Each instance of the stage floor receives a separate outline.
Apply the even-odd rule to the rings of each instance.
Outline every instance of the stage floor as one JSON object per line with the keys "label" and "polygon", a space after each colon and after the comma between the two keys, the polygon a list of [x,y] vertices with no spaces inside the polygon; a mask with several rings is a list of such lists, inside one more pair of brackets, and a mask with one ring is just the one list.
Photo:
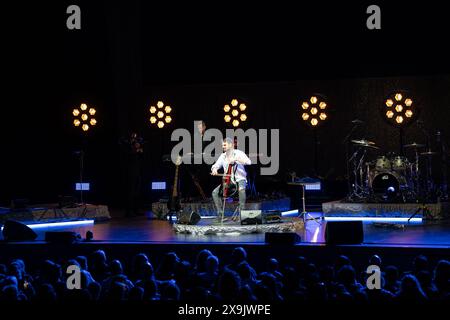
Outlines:
{"label": "stage floor", "polygon": [[[141,242],[162,243],[204,243],[221,243],[264,244],[264,234],[250,234],[200,235],[178,234],[174,232],[171,225],[167,221],[154,220],[141,216],[132,218],[114,218],[108,221],[98,222],[92,225],[59,227],[49,226],[34,229],[38,236],[38,241],[44,241],[45,231],[74,231],[80,233],[84,239],[87,230],[93,231],[94,240],[102,242],[118,243],[137,243]],[[443,247],[450,248],[450,221],[441,221],[437,223],[413,223],[409,224],[364,222],[364,245],[391,246]],[[324,234],[327,221],[322,220],[320,225],[314,220],[308,220],[304,230],[297,232],[301,237],[301,244],[308,245],[319,245],[324,244]],[[314,217],[321,217],[322,213],[314,213]]]}

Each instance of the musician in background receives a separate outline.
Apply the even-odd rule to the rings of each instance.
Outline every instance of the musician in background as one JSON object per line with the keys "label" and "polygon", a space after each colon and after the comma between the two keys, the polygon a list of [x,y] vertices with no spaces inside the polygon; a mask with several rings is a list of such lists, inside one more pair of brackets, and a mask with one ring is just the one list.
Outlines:
{"label": "musician in background", "polygon": [[142,173],[142,158],[144,151],[143,144],[144,146],[144,139],[136,132],[132,132],[128,137],[120,139],[119,143],[126,151],[127,156],[126,187],[127,200],[126,209],[126,217],[132,217],[138,215],[138,211],[140,206],[140,202]]}
{"label": "musician in background", "polygon": [[[195,135],[194,141],[201,141],[201,146],[200,150],[191,149],[198,152],[191,153],[191,164],[185,165],[183,167],[182,176],[183,196],[189,201],[193,201],[197,200],[208,201],[207,197],[204,191],[210,185],[210,176],[208,173],[209,170],[203,162],[203,149],[207,142],[204,141],[204,136],[206,129],[206,123],[202,120],[196,120],[193,134]],[[196,164],[194,160],[198,159],[202,160],[202,164]]]}
{"label": "musician in background", "polygon": [[[244,165],[251,165],[251,161],[247,155],[242,151],[234,148],[234,140],[230,138],[225,138],[223,141],[223,149],[224,153],[222,153],[212,167],[211,172],[212,175],[218,175],[218,171],[221,167],[226,174],[229,165],[232,165],[231,181],[237,184],[239,196],[239,210],[245,208],[246,200],[246,193],[247,175]],[[215,206],[219,217],[221,217],[223,208],[222,201],[220,194],[221,184],[213,190],[212,195]]]}
{"label": "musician in background", "polygon": [[203,142],[203,140],[204,134],[206,130],[206,124],[203,120],[199,120],[197,123],[197,132],[201,137]]}

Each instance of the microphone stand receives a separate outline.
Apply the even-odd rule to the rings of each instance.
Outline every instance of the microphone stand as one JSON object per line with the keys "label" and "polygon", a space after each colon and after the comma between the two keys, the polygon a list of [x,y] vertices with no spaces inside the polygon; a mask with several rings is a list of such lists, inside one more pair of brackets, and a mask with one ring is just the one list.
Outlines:
{"label": "microphone stand", "polygon": [[84,162],[84,152],[82,149],[79,153],[79,172],[80,190],[80,204],[84,204],[83,199],[83,188],[84,190],[83,181]]}
{"label": "microphone stand", "polygon": [[[431,184],[430,178],[431,180],[431,161],[430,156],[426,156],[426,177],[425,175],[426,182],[425,186],[426,188],[426,194],[422,195],[425,201],[426,200],[430,200],[432,183]],[[430,135],[428,131],[424,128],[421,122],[418,122],[418,126],[426,138],[426,152],[432,151],[431,150]]]}
{"label": "microphone stand", "polygon": [[[422,192],[419,196],[421,199],[420,203],[421,203],[415,212],[408,218],[407,222],[409,223],[411,219],[421,212],[422,214],[422,218],[425,219],[429,217],[430,215],[430,211],[426,204],[429,199],[430,195],[430,180],[429,182],[430,176],[430,172],[431,168],[430,163],[430,156],[427,156],[427,160],[426,181],[426,194],[423,194],[423,191]],[[431,150],[430,147],[430,136],[429,134],[422,125],[421,122],[416,123],[420,129],[425,136],[426,138],[426,148],[427,152]]]}
{"label": "microphone stand", "polygon": [[436,139],[439,146],[440,157],[441,163],[441,175],[440,192],[440,196],[442,200],[447,201],[448,199],[448,192],[447,171],[447,164],[448,160],[447,156],[448,148],[445,142],[443,141],[442,136],[440,131],[437,131],[436,135]]}
{"label": "microphone stand", "polygon": [[349,141],[352,135],[356,130],[359,126],[357,122],[352,128],[348,134],[346,136],[342,142],[342,144],[345,144],[346,152],[345,158],[346,160],[347,181],[348,189],[348,193],[347,198],[350,198],[352,194],[351,189],[352,189],[351,185],[350,170],[350,161],[349,157],[350,149],[350,145]]}

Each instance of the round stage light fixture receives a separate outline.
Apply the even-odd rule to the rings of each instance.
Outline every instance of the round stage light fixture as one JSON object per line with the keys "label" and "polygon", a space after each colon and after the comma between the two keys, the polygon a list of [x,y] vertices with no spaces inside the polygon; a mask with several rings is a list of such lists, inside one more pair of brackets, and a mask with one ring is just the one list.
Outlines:
{"label": "round stage light fixture", "polygon": [[383,106],[381,109],[382,115],[390,124],[396,127],[405,127],[415,121],[418,110],[416,104],[408,91],[398,90],[391,94],[387,97]]}
{"label": "round stage light fixture", "polygon": [[166,105],[162,100],[158,100],[154,106],[152,103],[148,109],[150,113],[150,116],[149,121],[151,126],[155,126],[160,129],[164,128],[165,126],[173,121],[173,117],[172,113],[173,109],[170,105]]}
{"label": "round stage light fixture", "polygon": [[316,95],[311,96],[308,100],[301,103],[301,116],[302,120],[312,127],[315,128],[328,119],[328,106],[325,100],[326,100],[324,96],[318,94],[314,94]]}
{"label": "round stage light fixture", "polygon": [[223,108],[225,114],[224,118],[225,124],[229,124],[233,127],[238,127],[248,119],[248,115],[244,112],[247,110],[247,106],[245,103],[241,102],[236,98],[233,98],[230,103],[225,104]]}
{"label": "round stage light fixture", "polygon": [[93,117],[96,115],[97,111],[95,108],[90,107],[85,103],[81,103],[79,107],[74,109],[72,109],[72,114],[74,118],[72,124],[73,122],[74,127],[79,127],[83,130],[81,131],[87,132],[89,129],[97,124],[97,120]]}
{"label": "round stage light fixture", "polygon": [[385,99],[384,104],[382,104],[380,109],[382,117],[391,125],[399,130],[399,154],[402,155],[404,150],[403,151],[403,146],[404,130],[407,126],[413,123],[417,118],[419,111],[416,100],[412,97],[410,92],[403,90],[397,90],[388,95]]}

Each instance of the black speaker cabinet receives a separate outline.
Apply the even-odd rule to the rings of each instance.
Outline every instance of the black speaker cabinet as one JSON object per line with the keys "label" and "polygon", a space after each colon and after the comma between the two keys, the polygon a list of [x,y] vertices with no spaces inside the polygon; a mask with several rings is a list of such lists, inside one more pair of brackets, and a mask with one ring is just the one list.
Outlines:
{"label": "black speaker cabinet", "polygon": [[326,243],[331,244],[361,244],[364,240],[363,229],[363,225],[362,221],[331,221],[327,222],[325,232],[325,239]]}
{"label": "black speaker cabinet", "polygon": [[183,210],[179,215],[177,223],[180,224],[195,225],[199,222],[201,218],[199,214],[197,212],[193,211],[191,211]]}
{"label": "black speaker cabinet", "polygon": [[6,220],[3,226],[3,236],[6,241],[32,241],[37,238],[37,234],[30,228],[24,224],[13,220]]}
{"label": "black speaker cabinet", "polygon": [[293,245],[301,241],[301,238],[297,233],[291,232],[278,233],[274,232],[269,232],[265,233],[265,243],[271,244],[286,245]]}

